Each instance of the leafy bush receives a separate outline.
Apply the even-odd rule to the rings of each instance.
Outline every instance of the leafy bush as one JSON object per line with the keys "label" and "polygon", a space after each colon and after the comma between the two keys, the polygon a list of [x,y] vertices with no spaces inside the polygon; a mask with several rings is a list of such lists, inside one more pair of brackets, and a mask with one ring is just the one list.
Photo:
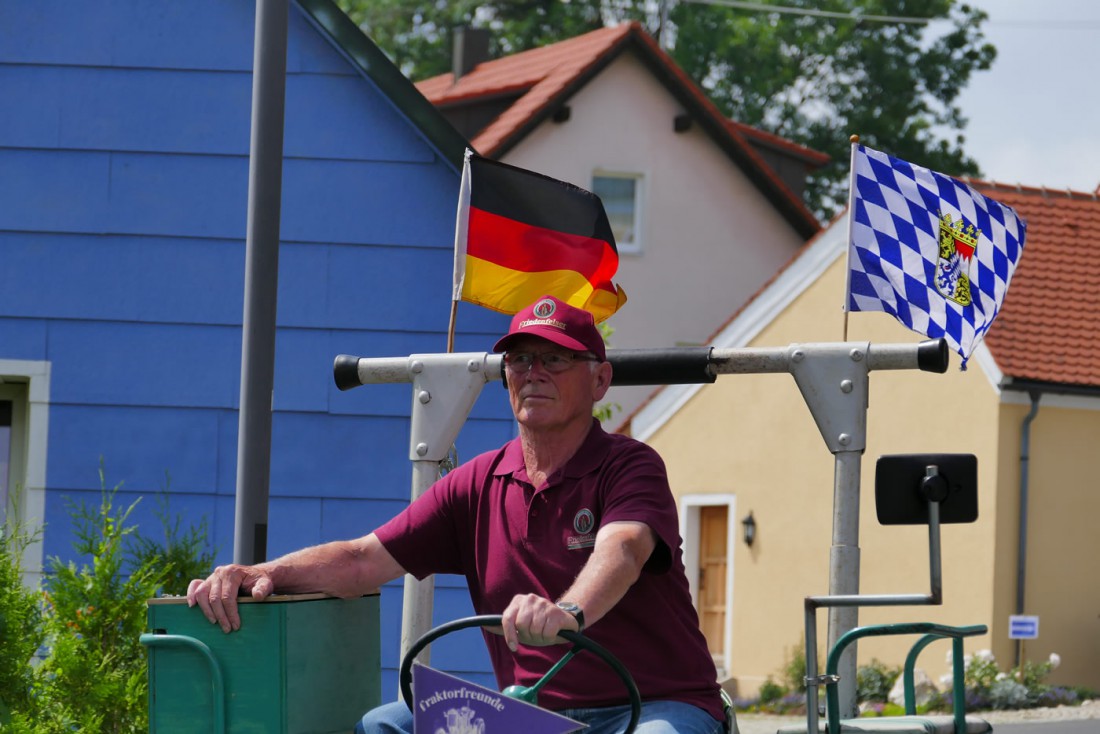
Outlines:
{"label": "leafy bush", "polygon": [[777,683],[769,676],[760,687],[759,694],[759,700],[761,704],[767,704],[776,702],[784,696],[788,691],[787,689]]}
{"label": "leafy bush", "polygon": [[[964,657],[964,684],[966,688],[966,705],[968,710],[985,708],[1014,709],[1058,705],[1062,703],[1078,703],[1083,697],[1070,690],[1062,688],[1055,689],[1044,683],[1045,678],[1060,664],[1060,656],[1053,652],[1045,662],[1028,661],[1007,671],[1001,671],[991,651],[986,649]],[[947,674],[940,678],[945,688],[939,708],[948,711],[951,705],[952,676]],[[946,662],[951,663],[952,657],[949,650]]]}
{"label": "leafy bush", "polygon": [[778,682],[770,675],[761,686],[757,698],[740,699],[734,700],[734,708],[739,711],[756,712],[761,711],[784,714],[796,714],[805,712],[805,677],[806,673],[805,644],[800,641],[797,645],[787,649],[787,658],[780,672],[782,682]]}
{"label": "leafy bush", "polygon": [[[1060,663],[1059,655],[1053,654],[1044,662],[1030,662],[1006,672],[1000,670],[991,651],[981,650],[964,658],[964,679],[967,711],[991,708],[1012,709],[1043,706],[1074,705],[1100,696],[1097,692],[1084,688],[1051,687],[1042,682]],[[781,670],[781,683],[769,676],[761,687],[757,698],[743,698],[733,701],[738,712],[762,712],[774,714],[797,714],[805,712],[805,663],[804,644],[788,649],[788,657]],[[893,716],[905,714],[903,707],[887,702],[889,693],[902,673],[901,667],[892,668],[875,659],[857,670],[857,698],[865,716]],[[953,704],[951,673],[940,678],[944,690],[927,703],[917,705],[918,714],[933,711],[950,711]],[[947,662],[951,664],[951,654],[948,650]]]}
{"label": "leafy bush", "polygon": [[[164,527],[164,546],[141,537],[128,520],[138,501],[121,511],[113,506],[118,488],[106,490],[101,467],[100,476],[103,487],[99,508],[70,503],[68,508],[74,524],[74,550],[86,560],[81,566],[51,558],[46,591],[38,593],[22,589],[17,550],[21,551],[28,541],[9,535],[0,536],[0,652],[0,699],[11,712],[0,709],[0,728],[7,734],[57,734],[78,731],[94,734],[136,734],[148,730],[146,653],[138,638],[145,628],[146,600],[169,585],[172,574],[207,574],[214,554],[205,551],[205,522],[180,534],[180,519],[170,522],[166,501],[158,515]],[[35,669],[29,658],[44,640],[46,657]],[[25,632],[8,634],[4,626],[18,623]]]}
{"label": "leafy bush", "polygon": [[787,659],[783,668],[783,679],[789,691],[796,692],[805,692],[806,688],[805,680],[807,668],[804,637],[798,644],[787,650]]}
{"label": "leafy bush", "polygon": [[1003,678],[995,681],[991,687],[989,696],[991,704],[994,709],[1017,709],[1027,706],[1029,701],[1029,691],[1026,686],[1010,678]]}
{"label": "leafy bush", "polygon": [[870,702],[883,703],[887,701],[891,690],[896,680],[901,674],[901,668],[890,668],[877,659],[872,659],[871,663],[859,667],[857,671],[857,702],[866,703]]}
{"label": "leafy bush", "polygon": [[31,706],[32,672],[31,661],[41,644],[45,635],[42,625],[42,612],[39,595],[22,585],[22,555],[27,546],[37,539],[37,534],[28,534],[20,526],[13,524],[9,526],[0,525],[0,725],[10,723],[12,710],[26,710]]}
{"label": "leafy bush", "polygon": [[147,692],[145,650],[138,640],[145,627],[145,603],[160,588],[166,571],[151,558],[125,575],[125,541],[136,529],[126,523],[137,502],[119,512],[113,505],[116,489],[103,494],[99,509],[70,503],[70,514],[74,521],[75,549],[81,556],[90,556],[91,565],[63,564],[58,558],[52,558],[47,600],[52,611],[47,616],[49,653],[42,666],[41,685],[46,699],[66,704],[65,718],[73,716],[80,730],[102,732],[144,732],[147,728]]}
{"label": "leafy bush", "polygon": [[182,515],[178,512],[174,516],[170,513],[168,486],[166,481],[165,489],[158,494],[155,514],[162,524],[162,537],[159,542],[143,535],[135,534],[129,537],[129,560],[131,567],[138,569],[151,562],[163,571],[162,595],[185,596],[190,580],[208,575],[214,566],[215,552],[208,544],[208,520],[204,516],[197,525],[190,525],[185,531],[181,531]]}

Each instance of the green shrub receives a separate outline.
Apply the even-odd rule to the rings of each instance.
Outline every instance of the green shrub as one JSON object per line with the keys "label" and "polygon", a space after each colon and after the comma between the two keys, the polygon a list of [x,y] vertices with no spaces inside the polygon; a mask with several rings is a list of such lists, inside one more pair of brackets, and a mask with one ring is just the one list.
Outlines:
{"label": "green shrub", "polygon": [[10,723],[12,710],[27,711],[32,706],[33,670],[30,664],[45,636],[42,624],[42,612],[39,594],[25,588],[22,582],[22,559],[25,548],[37,539],[37,533],[29,534],[14,523],[8,526],[0,525],[0,725]]}
{"label": "green shrub", "polygon": [[150,562],[163,571],[163,584],[160,590],[161,595],[185,596],[190,580],[207,576],[214,568],[215,552],[208,545],[208,522],[204,516],[198,524],[181,531],[182,516],[179,512],[174,515],[170,512],[168,486],[171,480],[167,480],[165,487],[157,496],[157,507],[155,513],[162,526],[162,533],[159,541],[137,533],[129,537],[129,561],[132,568],[140,568]]}
{"label": "green shrub", "polygon": [[901,668],[890,668],[877,659],[872,659],[871,663],[859,667],[857,671],[857,699],[860,703],[871,702],[883,703],[887,701],[891,690],[897,679],[901,674]]}
{"label": "green shrub", "polygon": [[[1060,657],[1054,652],[1043,662],[1028,661],[1007,671],[1001,671],[991,651],[986,649],[964,657],[964,680],[968,708],[981,708],[1014,709],[1075,703],[1089,698],[1067,688],[1052,688],[1043,681],[1060,663]],[[945,687],[943,708],[947,707],[950,696],[951,676],[946,674],[941,680]],[[951,662],[950,651],[946,661]]]}
{"label": "green shrub", "polygon": [[[206,550],[206,522],[180,533],[180,516],[171,521],[166,498],[157,514],[164,528],[163,545],[142,537],[128,520],[138,501],[121,511],[113,506],[120,485],[108,491],[100,468],[102,495],[98,508],[72,503],[67,506],[74,525],[74,547],[83,564],[50,559],[46,592],[24,590],[21,578],[21,552],[31,540],[24,534],[0,533],[0,729],[6,734],[59,734],[79,731],[91,734],[144,734],[148,725],[146,651],[138,639],[145,628],[146,601],[173,583],[172,576],[206,575],[212,565],[213,553]],[[44,643],[45,659],[35,668],[31,658]]]}
{"label": "green shrub", "polygon": [[760,687],[759,692],[759,700],[762,705],[774,703],[779,700],[788,693],[788,689],[777,683],[769,676]]}
{"label": "green shrub", "polygon": [[789,692],[804,692],[806,688],[805,678],[807,669],[804,638],[796,645],[787,649],[787,657],[783,669],[783,680]]}
{"label": "green shrub", "polygon": [[136,529],[126,523],[138,501],[120,511],[113,506],[116,489],[104,492],[98,509],[72,503],[68,504],[74,524],[74,548],[80,556],[90,556],[90,566],[51,560],[47,597],[50,609],[47,622],[49,652],[39,674],[43,697],[57,705],[56,717],[74,723],[81,731],[110,733],[143,732],[147,729],[146,653],[138,638],[145,628],[145,601],[154,596],[164,580],[165,569],[152,558],[136,568],[126,568],[124,542]]}
{"label": "green shrub", "polygon": [[991,687],[989,698],[993,709],[1018,709],[1027,706],[1029,699],[1029,690],[1027,686],[1011,678],[1003,678],[995,681]]}

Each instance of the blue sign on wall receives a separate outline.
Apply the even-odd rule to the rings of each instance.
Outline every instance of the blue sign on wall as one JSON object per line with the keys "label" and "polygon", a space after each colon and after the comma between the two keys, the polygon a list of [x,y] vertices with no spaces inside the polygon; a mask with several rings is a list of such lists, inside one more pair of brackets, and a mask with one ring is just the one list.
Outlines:
{"label": "blue sign on wall", "polygon": [[1038,639],[1039,617],[1028,615],[1010,615],[1009,622],[1009,639]]}

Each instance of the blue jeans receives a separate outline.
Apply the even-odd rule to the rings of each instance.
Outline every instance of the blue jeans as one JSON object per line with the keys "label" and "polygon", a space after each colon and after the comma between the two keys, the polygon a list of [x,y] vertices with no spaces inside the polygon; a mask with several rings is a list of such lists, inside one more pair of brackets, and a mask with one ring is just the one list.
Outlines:
{"label": "blue jeans", "polygon": [[[704,710],[686,703],[667,701],[643,702],[641,716],[635,734],[720,734],[725,731],[725,724],[714,719]],[[366,714],[356,727],[355,734],[413,734],[413,717],[404,702],[398,701],[374,709]],[[625,730],[630,718],[630,706],[614,706],[616,707],[562,710],[557,713],[589,725],[582,734],[619,734]]]}

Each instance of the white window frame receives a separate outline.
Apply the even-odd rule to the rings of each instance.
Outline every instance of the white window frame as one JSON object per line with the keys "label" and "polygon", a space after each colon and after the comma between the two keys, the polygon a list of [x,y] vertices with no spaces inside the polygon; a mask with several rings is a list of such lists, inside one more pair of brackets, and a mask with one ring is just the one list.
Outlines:
{"label": "white window frame", "polygon": [[[12,360],[0,359],[0,398],[13,399],[12,454],[9,475],[9,497],[14,496],[17,516],[11,519],[18,521],[27,532],[36,532],[44,528],[48,430],[50,395],[50,361]],[[23,559],[23,583],[29,588],[38,588],[43,576],[43,546],[40,533],[38,540],[27,547]],[[0,514],[0,518],[6,519],[12,506],[10,501]]]}
{"label": "white window frame", "polygon": [[683,495],[680,500],[680,534],[683,541],[683,560],[688,579],[693,604],[698,612],[698,580],[700,564],[700,508],[708,506],[725,506],[727,510],[727,560],[726,583],[724,643],[721,658],[715,660],[720,680],[730,677],[729,665],[732,658],[733,609],[734,591],[734,551],[737,540],[736,525],[736,494],[701,493]]}
{"label": "white window frame", "polygon": [[641,255],[643,251],[644,238],[642,234],[644,217],[643,218],[645,184],[644,175],[640,173],[632,173],[620,171],[614,171],[603,169],[594,169],[592,176],[592,187],[595,191],[596,178],[607,178],[630,179],[635,182],[634,199],[634,217],[633,226],[634,238],[632,243],[623,243],[616,241],[617,251],[621,254]]}

